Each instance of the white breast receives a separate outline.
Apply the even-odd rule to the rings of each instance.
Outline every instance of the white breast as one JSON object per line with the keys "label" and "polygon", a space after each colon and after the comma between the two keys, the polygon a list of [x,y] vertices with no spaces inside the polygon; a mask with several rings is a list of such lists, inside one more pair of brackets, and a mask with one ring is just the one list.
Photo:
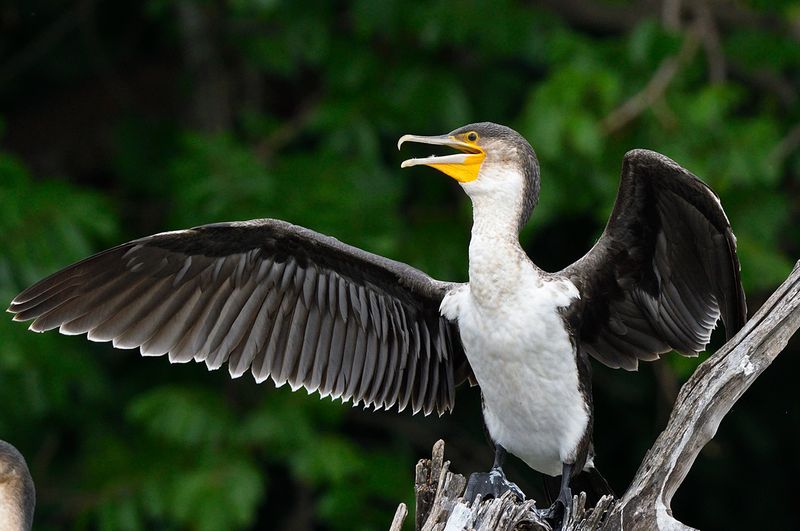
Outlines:
{"label": "white breast", "polygon": [[[559,312],[579,296],[576,287],[568,280],[545,277],[527,261],[517,261],[512,272],[506,266],[494,271],[494,277],[479,275],[489,281],[462,287],[450,293],[442,302],[441,313],[450,319],[457,319],[466,354],[484,395],[484,414],[488,430],[493,439],[535,469],[551,475],[560,475],[563,461],[571,462],[589,421],[589,412],[579,389],[575,352]],[[503,274],[505,280],[513,279],[513,286],[497,280],[497,274]]]}

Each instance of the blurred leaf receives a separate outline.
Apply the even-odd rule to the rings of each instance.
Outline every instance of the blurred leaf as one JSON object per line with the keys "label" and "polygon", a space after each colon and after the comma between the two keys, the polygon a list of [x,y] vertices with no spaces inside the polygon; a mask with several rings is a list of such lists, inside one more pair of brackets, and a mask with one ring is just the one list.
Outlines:
{"label": "blurred leaf", "polygon": [[223,456],[207,466],[188,470],[174,482],[166,504],[173,509],[173,514],[176,520],[199,530],[210,531],[239,528],[252,523],[254,516],[254,509],[260,503],[264,491],[258,469],[251,463]]}
{"label": "blurred leaf", "polygon": [[216,446],[232,428],[233,420],[221,395],[213,390],[201,389],[191,389],[183,387],[164,386],[149,391],[139,396],[128,405],[128,415],[131,420],[141,425],[154,436],[170,442],[188,446]]}

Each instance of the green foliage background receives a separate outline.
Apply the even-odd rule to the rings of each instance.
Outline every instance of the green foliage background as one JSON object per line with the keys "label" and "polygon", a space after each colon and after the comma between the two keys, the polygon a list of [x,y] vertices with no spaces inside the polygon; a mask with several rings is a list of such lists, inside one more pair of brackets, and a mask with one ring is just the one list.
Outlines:
{"label": "green foliage background", "polygon": [[[522,238],[533,259],[546,269],[558,270],[587,251],[606,221],[615,197],[621,159],[626,150],[641,146],[665,153],[701,177],[719,193],[737,235],[744,283],[752,311],[787,274],[798,256],[800,196],[800,10],[795,1],[709,1],[708,12],[686,6],[679,20],[669,20],[649,1],[576,2],[466,0],[462,2],[221,0],[150,0],[139,2],[35,0],[0,5],[0,301],[6,301],[35,280],[95,251],[150,233],[224,220],[275,216],[422,268],[440,279],[465,280],[470,211],[456,184],[429,169],[400,170],[395,140],[404,133],[439,134],[475,120],[510,124],[530,140],[542,162],[543,198]],[[74,337],[29,334],[22,325],[0,321],[0,437],[16,444],[28,459],[38,486],[37,529],[142,530],[301,529],[386,529],[397,502],[412,500],[412,468],[437,438],[445,437],[456,469],[466,473],[488,467],[492,456],[483,439],[477,390],[461,389],[455,415],[437,419],[390,413],[373,414],[244,378],[237,381],[195,365],[177,366]],[[677,518],[703,529],[790,528],[800,433],[796,384],[798,344],[794,342],[733,410],[694,467],[673,504]],[[667,417],[675,389],[699,362],[671,356],[632,375],[595,366],[597,464],[621,493]],[[515,460],[509,474],[536,498],[537,475]],[[644,104],[620,122],[618,112],[644,95]],[[670,65],[675,67],[665,86],[653,86]]]}

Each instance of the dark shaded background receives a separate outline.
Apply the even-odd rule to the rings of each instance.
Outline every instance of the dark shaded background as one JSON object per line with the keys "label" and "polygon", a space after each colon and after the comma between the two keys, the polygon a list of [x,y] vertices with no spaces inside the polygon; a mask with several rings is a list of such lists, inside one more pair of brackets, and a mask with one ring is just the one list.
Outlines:
{"label": "dark shaded background", "polygon": [[[623,152],[640,146],[665,153],[703,178],[720,194],[737,235],[749,305],[755,311],[798,258],[800,197],[800,7],[791,1],[441,1],[148,0],[140,2],[34,0],[0,3],[0,302],[48,273],[105,247],[154,232],[218,221],[262,217],[284,218],[422,268],[438,278],[464,281],[470,218],[468,203],[456,184],[428,168],[400,171],[395,142],[404,133],[439,134],[472,121],[492,120],[515,127],[532,142],[543,166],[542,200],[522,238],[533,259],[545,269],[558,270],[589,249],[611,211]],[[0,437],[16,444],[27,457],[38,485],[37,529],[282,529],[385,529],[398,502],[412,499],[412,466],[441,437],[457,471],[468,472],[488,468],[492,457],[483,435],[476,389],[461,389],[455,415],[438,418],[367,412],[243,378],[232,382],[225,371],[209,373],[200,365],[177,366],[75,337],[27,334],[24,326],[3,318],[0,322]],[[794,341],[732,411],[697,462],[673,503],[677,518],[703,529],[787,529],[796,524],[794,483],[800,434],[796,390],[798,342]],[[630,374],[595,366],[597,464],[621,493],[665,421],[677,390],[699,361],[670,356]],[[513,458],[508,474],[535,498],[541,482],[538,475]]]}

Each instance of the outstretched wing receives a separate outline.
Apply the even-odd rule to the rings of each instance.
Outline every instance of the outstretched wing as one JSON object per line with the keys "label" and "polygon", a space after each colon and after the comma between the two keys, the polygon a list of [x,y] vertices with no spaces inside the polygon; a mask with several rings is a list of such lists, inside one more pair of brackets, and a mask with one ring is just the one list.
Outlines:
{"label": "outstretched wing", "polygon": [[731,227],[717,197],[711,189],[696,177],[667,157],[648,150],[635,150],[626,154],[616,203],[604,232],[592,250],[562,272],[574,282],[582,294],[581,306],[577,310],[581,347],[606,365],[632,370],[637,368],[639,360],[652,360],[673,349],[685,355],[694,355],[704,349],[719,318],[724,321],[729,338],[746,322],[746,304],[740,280],[740,268]]}
{"label": "outstretched wing", "polygon": [[378,408],[411,407],[415,413],[452,410],[455,386],[470,372],[455,325],[439,315],[440,300],[454,285],[437,281],[411,267],[344,244],[335,239],[285,222],[268,219],[214,224],[181,231],[163,233],[128,242],[67,267],[20,293],[8,308],[19,322],[34,319],[29,329],[41,332],[58,327],[63,334],[84,334],[93,341],[113,341],[115,348],[140,348],[142,355],[168,355],[171,362],[205,361],[209,369],[217,369],[227,361],[231,376],[238,377],[249,369],[259,383],[270,376],[277,385],[285,384]]}

